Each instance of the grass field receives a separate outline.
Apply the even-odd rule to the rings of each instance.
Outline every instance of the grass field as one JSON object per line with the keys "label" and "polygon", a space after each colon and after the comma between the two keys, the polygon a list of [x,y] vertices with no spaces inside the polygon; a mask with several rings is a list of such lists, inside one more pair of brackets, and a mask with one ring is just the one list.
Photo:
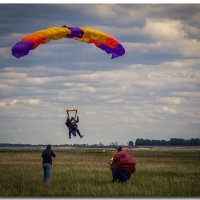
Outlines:
{"label": "grass field", "polygon": [[71,148],[53,148],[57,156],[53,161],[52,179],[50,184],[43,184],[42,179],[43,173],[41,163],[41,153],[42,149],[0,149],[0,197],[89,197],[152,197],[200,197],[200,148],[190,148],[137,148],[129,149],[128,152],[135,156],[137,163],[136,168],[136,172],[128,183],[112,183],[111,172],[107,163],[115,152],[115,149],[107,149],[104,153],[101,149]]}

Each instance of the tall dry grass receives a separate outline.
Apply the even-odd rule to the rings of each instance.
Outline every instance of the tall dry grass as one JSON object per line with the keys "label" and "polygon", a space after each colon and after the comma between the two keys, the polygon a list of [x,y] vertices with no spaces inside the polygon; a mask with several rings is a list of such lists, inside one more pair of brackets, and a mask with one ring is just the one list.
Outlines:
{"label": "tall dry grass", "polygon": [[3,197],[200,197],[200,149],[191,149],[183,148],[179,149],[173,148],[131,149],[127,150],[136,157],[137,162],[136,166],[137,170],[128,183],[112,183],[111,173],[107,163],[115,152],[115,149],[108,149],[104,152],[100,149],[62,148],[53,149],[58,156],[53,160],[52,179],[50,184],[44,184],[42,181],[43,172],[41,162],[41,153],[42,149],[0,149],[0,196]]}

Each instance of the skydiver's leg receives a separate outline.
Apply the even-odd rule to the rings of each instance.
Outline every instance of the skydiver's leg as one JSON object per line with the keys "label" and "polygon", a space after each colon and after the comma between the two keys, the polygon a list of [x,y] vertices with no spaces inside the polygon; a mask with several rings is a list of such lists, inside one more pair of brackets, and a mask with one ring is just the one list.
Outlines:
{"label": "skydiver's leg", "polygon": [[76,136],[76,130],[71,130],[71,134],[74,136]]}
{"label": "skydiver's leg", "polygon": [[69,128],[69,139],[71,139],[71,130]]}
{"label": "skydiver's leg", "polygon": [[81,134],[78,128],[77,127],[76,131],[80,137],[81,138],[84,136],[82,135]]}

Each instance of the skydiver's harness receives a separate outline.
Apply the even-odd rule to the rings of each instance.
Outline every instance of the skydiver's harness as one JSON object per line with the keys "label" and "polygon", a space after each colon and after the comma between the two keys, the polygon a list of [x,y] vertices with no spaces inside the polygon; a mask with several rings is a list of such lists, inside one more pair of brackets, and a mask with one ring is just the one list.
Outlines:
{"label": "skydiver's harness", "polygon": [[69,123],[69,128],[73,131],[74,129],[74,132],[77,128],[78,127],[75,120],[70,120]]}

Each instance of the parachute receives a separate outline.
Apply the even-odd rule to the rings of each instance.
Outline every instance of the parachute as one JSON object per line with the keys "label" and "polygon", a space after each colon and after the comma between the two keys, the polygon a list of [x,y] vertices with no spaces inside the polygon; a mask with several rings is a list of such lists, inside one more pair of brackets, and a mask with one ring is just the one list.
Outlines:
{"label": "parachute", "polygon": [[83,42],[96,45],[99,48],[107,53],[112,55],[112,59],[116,58],[125,54],[125,50],[123,46],[112,36],[105,33],[101,31],[83,27],[84,28],[74,27],[70,27],[65,26],[61,27],[52,27],[42,30],[37,31],[33,33],[29,34],[24,37],[17,43],[13,46],[12,51],[12,55],[18,58],[25,56],[30,53],[28,52],[38,47],[40,44],[44,44],[49,42],[52,40],[58,40],[64,38],[74,39]]}

